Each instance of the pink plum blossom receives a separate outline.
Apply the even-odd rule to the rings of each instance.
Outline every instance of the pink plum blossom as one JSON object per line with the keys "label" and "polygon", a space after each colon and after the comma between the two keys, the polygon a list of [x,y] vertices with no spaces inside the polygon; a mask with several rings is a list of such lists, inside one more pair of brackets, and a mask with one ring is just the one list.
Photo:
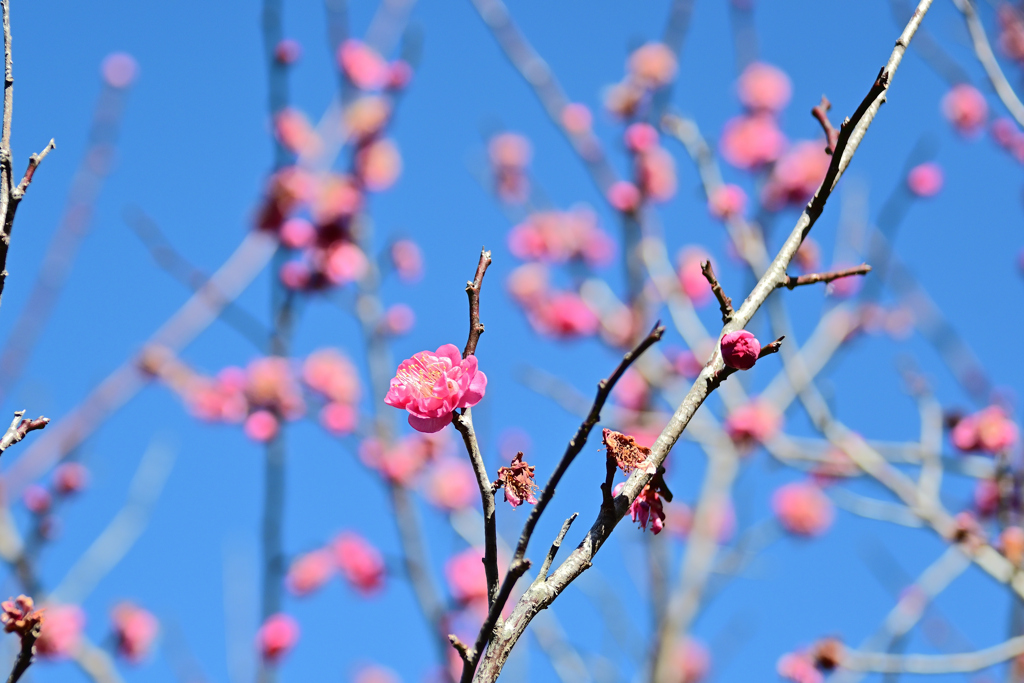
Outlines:
{"label": "pink plum blossom", "polygon": [[1005,451],[1017,443],[1019,434],[1018,426],[1009,418],[1000,406],[991,406],[974,414],[961,419],[954,428],[951,435],[951,440],[954,446],[963,451],[979,451],[995,454]]}
{"label": "pink plum blossom", "polygon": [[283,223],[280,232],[280,238],[282,245],[291,249],[302,249],[311,246],[315,241],[317,234],[315,226],[310,222],[303,218],[291,218]]}
{"label": "pink plum blossom", "polygon": [[786,139],[773,117],[766,115],[753,115],[733,118],[726,123],[720,142],[720,149],[723,156],[731,165],[743,169],[751,169],[776,161],[781,156],[786,144]]}
{"label": "pink plum blossom", "polygon": [[755,365],[761,350],[761,345],[753,334],[745,330],[738,330],[727,334],[722,337],[721,344],[722,355],[726,366],[740,370],[747,370]]}
{"label": "pink plum blossom", "polygon": [[532,147],[529,141],[523,136],[516,133],[507,132],[498,134],[491,138],[488,147],[489,154],[492,165],[497,168],[503,168],[521,171],[529,164],[532,156]]}
{"label": "pink plum blossom", "polygon": [[621,212],[626,213],[630,213],[634,212],[639,208],[641,197],[640,190],[632,183],[620,180],[613,183],[607,190],[607,198],[612,207]]}
{"label": "pink plum blossom", "polygon": [[408,333],[414,326],[416,319],[415,313],[411,307],[405,304],[399,303],[391,306],[385,311],[383,318],[383,329],[387,334],[394,335],[402,335]]}
{"label": "pink plum blossom", "polygon": [[295,63],[301,58],[302,52],[301,44],[297,40],[285,38],[280,41],[275,48],[274,55],[276,60],[281,64],[290,65]]}
{"label": "pink plum blossom", "polygon": [[101,65],[101,72],[104,80],[108,86],[117,89],[124,89],[131,85],[137,77],[139,69],[137,61],[130,54],[123,52],[116,52],[105,57]]}
{"label": "pink plum blossom", "polygon": [[611,396],[623,407],[633,410],[642,410],[649,394],[649,385],[641,373],[630,367],[621,377],[614,387]]}
{"label": "pink plum blossom", "polygon": [[907,185],[911,192],[918,197],[927,198],[935,196],[941,191],[943,184],[943,173],[941,167],[933,162],[926,162],[915,166],[907,175]]}
{"label": "pink plum blossom", "polygon": [[336,568],[333,554],[328,549],[318,549],[300,556],[294,560],[289,568],[285,581],[289,592],[297,596],[305,596],[317,590],[327,583],[333,574]]}
{"label": "pink plum blossom", "polygon": [[338,402],[331,402],[324,405],[319,414],[320,424],[330,433],[336,436],[342,436],[354,432],[358,422],[358,413],[352,405]]}
{"label": "pink plum blossom", "polygon": [[386,86],[388,90],[396,91],[405,89],[411,81],[413,76],[413,70],[411,65],[405,60],[399,59],[392,62],[388,68],[388,76]]}
{"label": "pink plum blossom", "polygon": [[592,124],[592,115],[589,109],[585,105],[578,103],[570,103],[563,108],[561,114],[561,121],[563,126],[570,134],[577,135],[581,135],[590,131]]}
{"label": "pink plum blossom", "polygon": [[299,626],[297,621],[291,616],[281,613],[277,613],[267,618],[257,633],[257,644],[259,652],[265,661],[276,662],[294,647],[299,637]]}
{"label": "pink plum blossom", "polygon": [[804,204],[814,195],[828,171],[831,158],[824,150],[825,142],[799,141],[777,161],[763,191],[763,200],[769,208],[778,209],[788,204],[799,206]]}
{"label": "pink plum blossom", "polygon": [[302,367],[302,379],[307,386],[332,401],[351,404],[359,400],[361,390],[357,370],[351,361],[340,351],[334,348],[324,348],[313,352],[305,360]]}
{"label": "pink plum blossom", "polygon": [[89,477],[89,473],[86,467],[80,463],[76,462],[65,462],[58,466],[54,472],[53,483],[53,487],[56,493],[60,495],[69,495],[80,492],[86,487]]}
{"label": "pink plum blossom", "polygon": [[374,192],[380,192],[388,189],[396,182],[402,171],[402,160],[401,155],[395,142],[389,139],[379,139],[364,147],[356,155],[356,166],[367,190]]}
{"label": "pink plum blossom", "polygon": [[132,603],[124,602],[115,606],[111,612],[111,617],[118,653],[131,663],[137,664],[144,660],[150,653],[159,630],[159,622],[152,613]]}
{"label": "pink plum blossom", "polygon": [[676,674],[672,679],[673,683],[701,683],[708,674],[710,667],[710,655],[705,644],[691,637],[685,637],[676,644],[672,657],[675,668]]}
{"label": "pink plum blossom", "polygon": [[308,264],[301,260],[292,260],[284,263],[277,274],[282,284],[287,288],[291,290],[302,290],[306,288],[310,285],[312,278],[312,271]]}
{"label": "pink plum blossom", "polygon": [[369,267],[368,261],[362,250],[350,242],[338,242],[328,251],[325,267],[325,274],[332,283],[341,285],[360,280],[366,273]]}
{"label": "pink plum blossom", "polygon": [[450,510],[460,510],[470,505],[477,499],[479,490],[476,477],[472,467],[465,458],[445,457],[432,464],[427,471],[424,486],[426,496],[430,502],[440,508]]}
{"label": "pink plum blossom", "polygon": [[542,211],[531,213],[525,220],[510,231],[508,239],[510,250],[518,258],[526,260],[541,260],[556,263],[562,263],[574,258],[580,258],[593,267],[607,265],[614,252],[614,243],[608,235],[598,228],[596,214],[587,207],[577,207],[567,211]]}
{"label": "pink plum blossom", "polygon": [[373,438],[366,439],[360,444],[359,454],[360,460],[367,466],[377,470],[389,480],[406,485],[410,484],[429,459],[429,454],[425,449],[421,440],[414,435],[400,440],[386,448],[379,439]]}
{"label": "pink plum blossom", "polygon": [[790,79],[781,69],[769,64],[758,62],[754,62],[747,66],[739,77],[737,88],[740,100],[747,108],[757,111],[779,112],[788,104],[792,91]]}
{"label": "pink plum blossom", "polygon": [[816,484],[808,482],[794,482],[783,486],[776,490],[772,497],[772,508],[781,525],[790,533],[802,536],[816,536],[825,531],[831,524],[834,516],[832,503]]}
{"label": "pink plum blossom", "polygon": [[506,286],[511,296],[521,305],[530,306],[539,302],[546,296],[549,278],[548,269],[543,263],[527,263],[516,268],[510,274],[506,282]]}
{"label": "pink plum blossom", "polygon": [[419,247],[414,241],[407,239],[396,240],[391,246],[390,251],[391,261],[397,275],[403,282],[412,283],[417,281],[423,276],[423,259],[422,252]]}
{"label": "pink plum blossom", "polygon": [[996,513],[998,509],[1000,500],[1000,492],[998,483],[992,479],[981,479],[976,483],[973,495],[975,509],[980,517],[988,517]]}
{"label": "pink plum blossom", "polygon": [[537,330],[543,334],[561,338],[567,338],[592,335],[597,332],[600,322],[596,314],[577,293],[569,292],[556,292],[535,305],[531,312],[530,321]]}
{"label": "pink plum blossom", "polygon": [[418,431],[430,433],[439,431],[452,421],[452,413],[457,409],[474,406],[483,398],[486,388],[487,379],[485,374],[478,370],[477,358],[473,355],[463,358],[456,346],[445,343],[434,352],[423,351],[402,362],[390,384],[390,388],[385,398],[387,404],[407,411],[409,424]]}
{"label": "pink plum blossom", "polygon": [[383,557],[377,549],[361,536],[353,532],[343,532],[331,543],[337,568],[350,585],[362,594],[371,594],[380,589],[383,584],[385,569]]}
{"label": "pink plum blossom", "polygon": [[308,153],[317,149],[321,143],[318,135],[305,115],[297,109],[288,107],[281,110],[274,116],[274,131],[279,142],[290,151],[296,154]]}
{"label": "pink plum blossom", "polygon": [[746,193],[739,186],[731,184],[724,184],[717,188],[711,195],[708,202],[709,211],[713,217],[720,219],[727,219],[737,216],[742,215],[746,206],[747,198]]}
{"label": "pink plum blossom", "polygon": [[959,133],[969,136],[977,134],[984,127],[988,113],[988,104],[983,94],[970,84],[961,83],[952,87],[950,91],[943,97],[941,105],[943,114],[953,125]]}
{"label": "pink plum blossom", "polygon": [[354,39],[348,39],[339,48],[337,54],[338,63],[344,73],[354,85],[361,89],[368,90],[373,90],[381,88],[388,82],[389,70],[387,62],[372,48],[361,41]]}
{"label": "pink plum blossom", "polygon": [[277,434],[279,430],[279,422],[273,413],[267,410],[259,410],[250,414],[245,421],[243,427],[246,436],[255,441],[263,443],[272,440]]}
{"label": "pink plum blossom", "polygon": [[358,670],[352,680],[355,683],[402,683],[400,678],[392,669],[377,665],[365,666]]}
{"label": "pink plum blossom", "polygon": [[754,400],[730,412],[726,420],[725,428],[730,437],[736,442],[748,444],[752,442],[762,442],[768,440],[776,434],[782,425],[782,417],[772,406],[762,401]]}
{"label": "pink plum blossom", "polygon": [[650,42],[633,51],[628,60],[627,67],[629,73],[633,80],[642,87],[653,89],[662,87],[671,82],[677,71],[677,60],[671,49],[662,43],[656,42]]}
{"label": "pink plum blossom", "polygon": [[390,119],[392,111],[391,104],[385,97],[378,95],[363,95],[355,99],[344,111],[343,120],[349,139],[358,142],[366,142],[380,134]]}
{"label": "pink plum blossom", "polygon": [[85,615],[81,608],[76,605],[49,605],[45,607],[44,624],[40,636],[36,642],[36,650],[39,656],[46,659],[65,659],[71,657],[78,649],[85,623]]}
{"label": "pink plum blossom", "polygon": [[22,499],[25,506],[32,513],[38,515],[46,514],[52,508],[52,496],[46,488],[38,484],[31,484],[25,488],[22,494]]}
{"label": "pink plum blossom", "polygon": [[487,585],[485,569],[482,561],[483,557],[482,550],[475,548],[467,548],[449,559],[445,565],[444,572],[453,598],[457,601],[464,604],[487,599]]}
{"label": "pink plum blossom", "polygon": [[643,195],[657,202],[666,202],[675,195],[677,187],[675,164],[673,157],[664,148],[655,147],[636,155],[636,165],[638,184]]}
{"label": "pink plum blossom", "polygon": [[[636,522],[641,530],[646,531],[648,523],[650,523],[652,533],[656,535],[664,528],[665,514],[663,504],[658,492],[648,483],[631,504],[629,509],[632,521]],[[626,482],[620,482],[612,491],[613,498],[622,492]]]}
{"label": "pink plum blossom", "polygon": [[310,208],[314,222],[322,226],[353,215],[361,208],[363,201],[363,196],[354,179],[350,176],[338,174],[329,174],[320,180]]}
{"label": "pink plum blossom", "polygon": [[710,260],[710,255],[700,247],[689,246],[682,249],[677,258],[679,273],[680,284],[687,297],[692,301],[695,306],[701,306],[708,303],[712,296],[711,287],[701,270],[702,262]]}
{"label": "pink plum blossom", "polygon": [[629,125],[624,134],[624,141],[627,149],[635,153],[640,153],[650,151],[658,146],[659,136],[658,132],[654,127],[647,123],[643,122],[639,122]]}
{"label": "pink plum blossom", "polygon": [[1002,3],[997,10],[997,16],[1000,28],[999,41],[999,48],[1010,58],[1019,62],[1024,62],[1024,21],[1021,17],[1020,10],[1009,3]]}

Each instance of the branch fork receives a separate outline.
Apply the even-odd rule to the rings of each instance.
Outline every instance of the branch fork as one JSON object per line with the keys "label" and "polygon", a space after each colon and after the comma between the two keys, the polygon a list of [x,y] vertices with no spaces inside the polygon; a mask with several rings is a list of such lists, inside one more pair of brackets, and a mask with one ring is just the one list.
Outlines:
{"label": "branch fork", "polygon": [[47,417],[41,416],[35,419],[22,419],[26,411],[22,410],[14,412],[14,418],[7,430],[0,439],[0,454],[11,446],[25,438],[28,432],[38,430],[45,428],[50,421]]}
{"label": "branch fork", "polygon": [[849,268],[821,273],[809,274],[796,277],[789,276],[783,281],[778,283],[777,287],[780,288],[784,286],[791,290],[798,286],[813,284],[821,282],[828,283],[846,277],[867,275],[872,269],[871,265],[862,264],[861,265]]}
{"label": "branch fork", "polygon": [[723,324],[728,324],[732,319],[734,312],[731,298],[726,295],[723,290],[714,273],[710,260],[701,263],[701,272],[707,280],[720,306]]}

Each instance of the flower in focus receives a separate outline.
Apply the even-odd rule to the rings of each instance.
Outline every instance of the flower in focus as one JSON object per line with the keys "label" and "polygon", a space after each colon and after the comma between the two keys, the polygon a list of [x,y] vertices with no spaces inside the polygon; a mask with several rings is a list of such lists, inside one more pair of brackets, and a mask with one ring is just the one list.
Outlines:
{"label": "flower in focus", "polygon": [[712,194],[708,201],[709,211],[713,217],[723,220],[742,215],[746,206],[747,198],[746,193],[739,186],[731,184],[724,184],[717,188]]}
{"label": "flower in focus", "polygon": [[471,505],[477,496],[478,486],[476,476],[471,465],[464,458],[450,457],[440,459],[429,468],[424,485],[426,496],[435,505],[446,510],[459,510]]}
{"label": "flower in focus", "polygon": [[290,616],[282,613],[277,613],[267,618],[257,633],[257,643],[260,654],[265,661],[276,662],[294,647],[299,637],[299,626],[296,620]]}
{"label": "flower in focus", "polygon": [[[656,535],[664,528],[665,514],[662,500],[657,490],[651,484],[647,484],[630,505],[630,512],[632,521],[636,522],[642,531],[646,531],[648,523],[650,523],[652,533]],[[612,491],[613,497],[619,496],[626,483],[621,482]]]}
{"label": "flower in focus", "polygon": [[677,68],[677,60],[671,49],[662,43],[656,42],[650,42],[633,51],[628,60],[627,68],[632,79],[642,87],[654,89],[667,85],[675,76]]}
{"label": "flower in focus", "polygon": [[457,348],[450,343],[438,348],[436,352],[422,351],[401,363],[392,381],[384,403],[409,412],[408,424],[418,431],[430,433],[439,431],[451,422],[452,414],[456,409],[475,406],[483,397],[486,389],[487,378],[485,374],[477,369],[477,358],[471,355],[463,359]]}
{"label": "flower in focus", "polygon": [[907,185],[911,192],[918,197],[927,198],[937,195],[943,186],[943,175],[941,167],[933,162],[928,162],[915,166],[907,175]]}
{"label": "flower in focus", "polygon": [[725,429],[734,442],[747,445],[768,440],[777,433],[782,423],[782,416],[771,406],[765,402],[754,400],[732,411],[727,418],[725,424]]}
{"label": "flower in focus", "polygon": [[988,106],[984,95],[974,87],[966,83],[961,83],[952,87],[950,91],[943,97],[941,106],[944,116],[951,122],[958,132],[964,135],[973,135],[981,131],[985,124],[988,113]]}
{"label": "flower in focus", "polygon": [[728,367],[740,370],[747,370],[754,366],[759,356],[762,346],[753,334],[745,330],[738,330],[724,335],[720,343],[724,362]]}
{"label": "flower in focus", "polygon": [[1009,418],[1000,406],[990,406],[960,420],[953,429],[951,439],[954,446],[962,451],[980,451],[992,454],[1003,452],[1016,444],[1019,434],[1018,426]]}
{"label": "flower in focus", "polygon": [[317,590],[327,583],[335,571],[335,562],[332,553],[325,549],[319,549],[300,556],[292,562],[285,579],[287,588],[295,596],[305,596]]}
{"label": "flower in focus", "polygon": [[379,89],[387,83],[389,75],[388,64],[378,52],[363,42],[355,39],[347,39],[339,48],[337,54],[337,60],[340,67],[349,80],[360,89],[369,90]]}
{"label": "flower in focus", "polygon": [[739,98],[743,105],[752,110],[757,111],[779,112],[788,104],[792,91],[790,79],[781,69],[769,64],[758,62],[754,62],[747,66],[741,74],[737,84]]}
{"label": "flower in focus", "polygon": [[821,534],[830,526],[834,515],[831,501],[816,484],[806,482],[795,482],[783,486],[776,490],[772,498],[772,508],[781,525],[790,533],[803,536],[813,536]]}
{"label": "flower in focus", "polygon": [[720,149],[723,156],[731,165],[743,169],[752,169],[776,161],[781,155],[786,144],[786,139],[773,117],[766,115],[753,115],[733,118],[726,123],[720,142]]}
{"label": "flower in focus", "polygon": [[37,625],[42,623],[44,619],[43,610],[34,610],[34,601],[29,596],[20,595],[16,598],[1,602],[0,623],[4,624],[4,631],[8,633],[16,633],[23,637],[29,634]]}
{"label": "flower in focus", "polygon": [[464,604],[487,599],[487,585],[486,574],[483,562],[483,552],[476,548],[468,548],[447,560],[444,571],[452,597],[457,601]]}
{"label": "flower in focus", "polygon": [[370,594],[378,590],[383,584],[385,569],[384,561],[379,551],[364,538],[353,532],[342,532],[332,543],[331,548],[334,554],[335,563],[344,578],[358,591],[364,594]]}
{"label": "flower in focus", "polygon": [[505,500],[514,508],[525,502],[536,505],[537,501],[534,494],[538,487],[534,479],[535,468],[523,461],[523,452],[519,451],[514,457],[508,467],[503,466],[498,469],[498,478],[492,486],[496,488],[504,487]]}
{"label": "flower in focus", "polygon": [[85,615],[81,608],[75,605],[52,605],[45,608],[45,623],[39,638],[36,642],[36,650],[39,656],[48,659],[65,659],[71,657],[77,649],[80,642],[85,622]]}
{"label": "flower in focus", "polygon": [[111,612],[111,617],[118,653],[133,664],[139,663],[148,656],[159,630],[159,623],[155,616],[148,611],[131,603],[124,602],[115,606]]}
{"label": "flower in focus", "polygon": [[651,453],[650,448],[639,446],[633,437],[628,435],[605,428],[602,433],[602,438],[607,450],[607,456],[615,459],[618,467],[622,472],[628,475],[635,469],[640,469],[648,474],[654,474],[657,470],[654,464],[648,460]]}

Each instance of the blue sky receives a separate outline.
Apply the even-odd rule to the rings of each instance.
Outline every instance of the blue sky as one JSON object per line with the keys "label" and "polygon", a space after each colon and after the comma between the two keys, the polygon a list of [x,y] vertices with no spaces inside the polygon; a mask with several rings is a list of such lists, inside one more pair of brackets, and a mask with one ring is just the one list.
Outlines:
{"label": "blue sky", "polygon": [[[13,143],[17,167],[52,136],[57,142],[19,211],[0,319],[0,340],[7,337],[65,206],[68,187],[86,146],[90,116],[100,91],[99,63],[109,52],[124,50],[138,59],[141,77],[128,95],[113,172],[102,189],[87,237],[47,329],[5,407],[59,419],[180,305],[189,293],[158,268],[121,218],[126,206],[142,207],[196,266],[213,271],[247,232],[272,160],[258,3],[147,3],[101,0],[88,3],[16,3],[13,9],[15,99]],[[498,127],[520,131],[534,142],[533,176],[556,206],[591,203],[607,232],[617,235],[617,222],[519,74],[510,67],[468,1],[417,5],[411,22],[423,41],[421,62],[393,129],[406,167],[396,187],[372,200],[377,236],[409,235],[424,247],[427,275],[415,288],[389,282],[382,293],[387,303],[406,302],[418,312],[415,330],[394,343],[395,359],[465,338],[465,285],[482,244],[495,251],[485,288],[480,363],[490,379],[487,397],[475,413],[492,470],[501,433],[514,426],[529,432],[539,478],[545,478],[579,420],[518,382],[523,366],[547,368],[586,393],[616,364],[616,354],[594,341],[560,343],[537,338],[504,292],[503,280],[517,264],[505,245],[509,221],[474,175],[484,161],[484,135]],[[94,472],[90,492],[61,511],[63,535],[43,552],[38,571],[53,586],[122,505],[140,456],[155,441],[177,452],[174,468],[145,533],[84,603],[93,639],[106,639],[108,607],[123,597],[154,610],[165,624],[162,651],[145,666],[123,671],[127,681],[171,681],[184,649],[210,680],[237,680],[229,662],[229,634],[240,633],[243,656],[256,625],[255,584],[263,452],[234,428],[197,424],[168,390],[151,386],[87,441],[80,454]],[[924,139],[946,176],[940,197],[911,206],[897,239],[901,256],[1004,390],[1014,397],[1024,377],[1016,352],[1024,327],[1020,317],[1021,165],[986,139],[966,141],[950,130],[938,111],[947,84],[911,49],[849,173],[813,233],[828,255],[835,244],[840,203],[853,186],[866,194],[871,219],[901,178],[908,155]],[[731,581],[696,622],[695,633],[711,645],[716,682],[771,678],[778,655],[830,633],[858,642],[880,623],[903,584],[939,556],[945,545],[932,534],[839,514],[833,530],[813,544],[784,539],[767,548],[747,575]],[[755,9],[759,57],[788,71],[795,89],[781,125],[791,139],[816,138],[820,129],[807,112],[826,92],[836,121],[859,103],[900,33],[886,1],[795,0]],[[347,680],[361,663],[381,662],[409,681],[422,680],[434,657],[407,585],[396,575],[383,595],[366,601],[337,581],[312,598],[285,601],[304,628],[301,643],[282,666],[282,679]],[[616,123],[600,112],[600,90],[621,77],[629,50],[661,34],[667,1],[528,1],[513,3],[513,15],[570,95],[595,110],[596,128],[620,173],[629,169]],[[290,429],[286,547],[295,554],[314,548],[344,528],[357,529],[393,556],[397,540],[380,485],[311,422]],[[918,409],[902,389],[895,361],[910,355],[928,376],[943,406],[974,408],[927,343],[917,335],[902,344],[875,337],[862,338],[839,355],[819,382],[840,418],[867,437],[916,440]],[[712,140],[740,109],[727,3],[697,0],[671,106],[693,117]],[[291,83],[294,104],[316,118],[334,97],[335,78],[321,3],[285,2],[285,33],[305,46]],[[1006,637],[1010,599],[992,580],[970,569],[937,604],[977,648]],[[695,169],[679,147],[669,144],[679,171],[679,193],[660,212],[670,250],[701,243],[724,263],[724,232],[707,214]],[[620,617],[646,644],[650,629],[642,535],[624,523],[595,565],[629,608]],[[585,592],[572,588],[553,608],[587,662],[628,679],[634,672],[630,655],[612,640]],[[552,538],[565,515],[582,512],[568,544],[577,543],[597,508],[603,465],[594,441],[570,471],[536,538]],[[357,324],[340,308],[319,299],[304,307],[295,340],[296,354],[335,344],[362,359]],[[759,452],[745,463],[736,494],[741,527],[766,519],[773,487],[796,477]],[[231,328],[218,322],[183,354],[186,360],[208,371],[254,359],[257,351]],[[951,4],[939,2],[925,19],[926,27],[989,95],[960,18]],[[697,447],[682,442],[672,456],[675,494],[692,501],[705,463]],[[445,556],[464,547],[441,515],[421,504],[436,575]],[[804,340],[827,303],[821,289],[783,295]],[[557,680],[549,664],[533,645],[507,667],[509,680]],[[263,321],[269,317],[269,275],[262,276],[239,301]],[[40,664],[32,673],[43,681],[81,679],[71,664]],[[944,502],[957,510],[970,500],[971,484],[951,478]],[[512,539],[527,513],[500,505],[499,531]],[[371,20],[372,2],[352,2],[351,31],[360,36]],[[750,282],[742,270],[726,268],[719,276],[735,299]],[[768,362],[743,378],[755,388],[767,384],[779,366]],[[794,434],[810,434],[803,415],[794,411],[787,425]],[[774,236],[787,233],[796,213],[777,217]],[[930,652],[928,640],[914,634],[907,650]],[[725,168],[726,180],[752,186],[741,171]],[[853,489],[885,498],[881,489],[859,481]],[[1010,82],[1020,83],[1020,71],[1006,62]],[[607,278],[620,288],[620,273],[610,267]],[[704,322],[714,326],[717,312],[705,309]],[[898,572],[879,558],[894,555]],[[675,565],[683,548],[670,546]]]}

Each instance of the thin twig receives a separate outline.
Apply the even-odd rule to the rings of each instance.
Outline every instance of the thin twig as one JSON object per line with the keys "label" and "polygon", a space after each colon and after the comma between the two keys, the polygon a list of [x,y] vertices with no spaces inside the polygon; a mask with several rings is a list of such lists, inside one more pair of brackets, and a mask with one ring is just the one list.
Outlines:
{"label": "thin twig", "polygon": [[707,280],[720,306],[723,324],[727,324],[731,321],[734,311],[731,299],[724,292],[714,273],[710,259],[701,263],[701,272]]}
{"label": "thin twig", "polygon": [[850,670],[884,673],[935,674],[965,673],[979,671],[1014,658],[1024,653],[1024,636],[1017,636],[997,645],[973,652],[944,655],[903,655],[845,650],[839,665]]}
{"label": "thin twig", "polygon": [[563,524],[559,533],[553,542],[534,582],[535,583],[546,580],[548,571],[555,558],[563,540],[571,525],[577,517],[579,513],[574,512]]}
{"label": "thin twig", "polygon": [[28,432],[45,428],[51,419],[41,416],[35,419],[23,419],[26,410],[24,410],[14,412],[14,418],[7,430],[0,439],[0,453],[4,452],[9,447],[25,438]]}
{"label": "thin twig", "polygon": [[859,275],[865,275],[872,271],[871,265],[863,264],[862,265],[845,269],[821,273],[809,274],[796,277],[789,277],[778,285],[780,287],[784,286],[791,290],[798,286],[813,284],[822,282],[827,283],[842,278]]}
{"label": "thin twig", "polygon": [[831,108],[831,104],[825,95],[822,95],[821,102],[811,110],[812,116],[818,120],[826,136],[827,142],[825,150],[827,154],[832,155],[836,146],[839,133],[834,127],[828,117],[827,113]]}
{"label": "thin twig", "polygon": [[32,628],[28,630],[21,635],[21,640],[20,649],[8,679],[6,683],[16,683],[27,670],[33,661],[35,650],[35,644],[41,632],[42,626],[42,621],[35,623]]}
{"label": "thin twig", "polygon": [[463,353],[464,357],[474,355],[480,336],[484,331],[484,326],[480,321],[480,294],[483,278],[491,262],[491,251],[482,248],[476,272],[473,280],[466,283],[466,290],[469,300],[470,326],[467,342]]}

